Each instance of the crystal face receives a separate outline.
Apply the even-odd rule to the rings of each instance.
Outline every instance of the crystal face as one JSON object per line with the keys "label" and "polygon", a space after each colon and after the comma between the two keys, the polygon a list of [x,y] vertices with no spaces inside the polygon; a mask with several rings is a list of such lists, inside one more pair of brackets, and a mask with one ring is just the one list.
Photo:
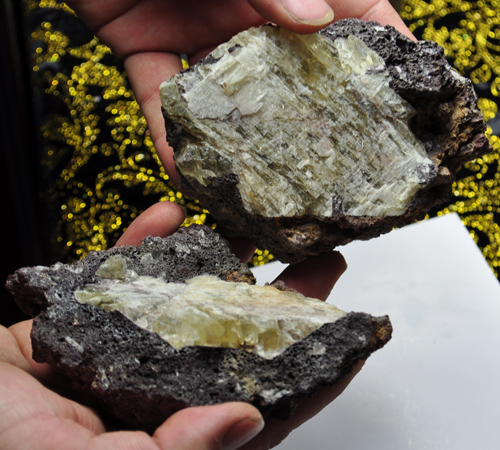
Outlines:
{"label": "crystal face", "polygon": [[192,345],[218,347],[242,348],[268,359],[278,355],[289,346],[305,337],[324,324],[333,322],[346,315],[346,313],[319,300],[305,297],[298,293],[279,290],[271,286],[259,286],[223,281],[214,276],[205,275],[192,278],[184,283],[168,283],[160,279],[147,276],[138,276],[128,259],[122,256],[115,256],[104,262],[98,273],[103,277],[98,283],[89,285],[74,294],[78,302],[93,305],[108,311],[118,310],[137,325],[151,332],[155,332],[177,349]]}
{"label": "crystal face", "polygon": [[328,217],[337,214],[356,216],[395,216],[405,213],[414,195],[435,176],[436,166],[427,156],[423,145],[410,130],[408,124],[415,110],[389,87],[390,76],[383,60],[354,35],[332,41],[320,35],[297,35],[271,26],[245,31],[213,51],[209,60],[169,79],[160,88],[163,106],[170,120],[184,128],[182,142],[176,147],[176,163],[183,176],[206,187],[212,178],[237,174],[239,191],[246,211],[266,217],[289,217],[309,215]]}

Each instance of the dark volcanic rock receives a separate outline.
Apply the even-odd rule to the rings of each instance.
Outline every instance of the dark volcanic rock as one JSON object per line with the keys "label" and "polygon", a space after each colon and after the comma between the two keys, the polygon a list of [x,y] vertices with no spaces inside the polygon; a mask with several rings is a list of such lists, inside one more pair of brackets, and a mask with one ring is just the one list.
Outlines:
{"label": "dark volcanic rock", "polygon": [[268,249],[283,262],[295,262],[357,239],[368,239],[423,218],[430,209],[448,200],[456,171],[465,162],[491,151],[471,81],[459,75],[448,64],[441,47],[432,42],[413,42],[391,27],[350,19],[337,22],[315,36],[301,37],[270,26],[244,33],[218,48],[206,60],[166,81],[160,89],[169,143],[174,147],[176,163],[181,176],[181,191],[198,199],[212,214],[221,230],[228,236],[246,236],[259,247]]}
{"label": "dark volcanic rock", "polygon": [[36,361],[49,363],[71,379],[75,388],[91,399],[121,427],[152,431],[177,410],[190,406],[215,404],[228,401],[243,401],[253,404],[266,416],[285,418],[291,414],[300,399],[310,396],[322,387],[333,385],[349,372],[358,361],[366,358],[390,339],[391,327],[388,317],[375,318],[363,313],[345,313],[335,321],[323,325],[273,358],[267,359],[243,349],[193,346],[176,349],[157,334],[141,328],[118,311],[107,312],[98,307],[75,301],[75,291],[102,282],[99,267],[107,267],[106,262],[120,254],[128,258],[130,268],[139,273],[177,282],[208,273],[233,281],[253,282],[251,274],[230,252],[225,242],[209,228],[191,226],[166,239],[148,238],[140,247],[120,247],[104,252],[95,252],[80,262],[70,265],[57,264],[49,267],[22,268],[9,278],[7,286],[23,309],[36,315],[32,331],[33,356]]}
{"label": "dark volcanic rock", "polygon": [[254,284],[255,280],[251,271],[232,252],[226,241],[207,227],[195,225],[179,229],[172,238],[147,237],[140,246],[126,246],[116,247],[103,252],[92,252],[84,259],[69,265],[58,263],[50,267],[21,268],[8,280],[7,287],[14,296],[20,308],[26,313],[34,316],[48,307],[61,302],[65,303],[73,296],[73,292],[88,284],[95,283],[97,279],[96,272],[103,262],[116,255],[123,255],[129,259],[138,275],[149,275],[170,282],[184,281],[199,275],[214,275],[226,281],[241,281]]}

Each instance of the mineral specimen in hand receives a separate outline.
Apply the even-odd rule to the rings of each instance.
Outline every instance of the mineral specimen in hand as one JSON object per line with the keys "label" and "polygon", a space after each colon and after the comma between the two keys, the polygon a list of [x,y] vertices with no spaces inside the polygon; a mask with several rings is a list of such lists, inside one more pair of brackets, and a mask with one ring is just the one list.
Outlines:
{"label": "mineral specimen in hand", "polygon": [[245,236],[283,261],[294,262],[356,239],[367,239],[421,218],[432,207],[446,199],[456,170],[463,162],[490,151],[484,125],[470,81],[458,75],[447,63],[440,47],[430,42],[412,42],[392,28],[351,19],[340,21],[315,35],[297,35],[274,26],[266,26],[241,33],[216,49],[203,61],[164,82],[160,89],[168,139],[174,149],[176,164],[181,176],[181,190],[197,198],[210,211],[225,234]]}
{"label": "mineral specimen in hand", "polygon": [[[240,283],[236,284],[223,281],[214,276],[203,275],[192,278],[183,283],[174,283],[148,276],[138,276],[132,269],[125,278],[99,279],[96,284],[89,284],[82,290],[74,291],[77,302],[98,306],[106,311],[118,310],[142,328],[156,333],[176,349],[196,345],[215,347],[244,348],[268,359],[277,356],[293,343],[301,340],[321,326],[345,316],[344,312],[319,300],[307,298],[297,293],[282,291],[270,286],[263,287]],[[124,257],[118,257],[122,263],[129,263]]]}
{"label": "mineral specimen in hand", "polygon": [[303,296],[282,286],[255,286],[251,272],[232,255],[226,243],[210,228],[191,226],[166,239],[148,238],[139,247],[119,247],[103,252],[93,252],[85,259],[74,264],[20,269],[8,280],[7,286],[23,309],[35,315],[32,333],[33,356],[35,360],[52,364],[69,377],[73,383],[123,427],[152,431],[170,415],[181,408],[232,401],[244,401],[255,405],[265,415],[282,418],[289,416],[301,398],[310,396],[322,387],[336,384],[360,360],[366,358],[390,339],[391,327],[388,317],[373,317],[363,313],[345,313],[330,305]]}

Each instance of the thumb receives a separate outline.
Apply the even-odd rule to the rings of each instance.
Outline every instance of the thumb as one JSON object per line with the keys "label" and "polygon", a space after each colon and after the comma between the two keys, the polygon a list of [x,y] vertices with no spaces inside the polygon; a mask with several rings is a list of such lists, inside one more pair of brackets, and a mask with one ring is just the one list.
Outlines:
{"label": "thumb", "polygon": [[115,244],[116,246],[127,245],[139,245],[146,236],[156,236],[165,237],[175,232],[184,220],[184,210],[178,205],[168,201],[162,201],[151,206],[147,209],[132,222]]}
{"label": "thumb", "polygon": [[335,15],[335,21],[351,17],[369,21],[375,21],[385,25],[391,25],[411,39],[415,39],[389,0],[261,0],[248,0],[254,9],[266,19],[291,31],[299,33],[313,33],[333,22]]}
{"label": "thumb", "polygon": [[326,1],[322,0],[248,0],[254,9],[265,18],[270,21],[295,32],[302,33],[312,33],[332,22],[334,18],[334,14],[332,9]]}
{"label": "thumb", "polygon": [[249,404],[238,402],[234,402],[211,406],[194,407],[181,410],[172,416],[155,431],[154,437],[160,449],[190,450],[194,449],[201,450],[236,450],[257,435],[263,429],[264,421],[258,410]]}

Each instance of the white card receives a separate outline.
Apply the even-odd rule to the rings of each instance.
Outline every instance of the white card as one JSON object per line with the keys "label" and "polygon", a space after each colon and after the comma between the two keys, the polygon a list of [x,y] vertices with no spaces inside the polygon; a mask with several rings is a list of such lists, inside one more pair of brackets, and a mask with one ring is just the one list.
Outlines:
{"label": "white card", "polygon": [[[377,315],[389,314],[394,328],[392,340],[369,358],[363,369],[342,395],[314,418],[295,431],[276,449],[281,450],[365,450],[401,450],[405,449],[430,450],[489,450],[500,449],[500,285],[457,215],[451,214],[408,226],[367,242],[354,242],[340,249],[350,266],[335,287],[328,301],[347,311],[362,311]],[[280,263],[271,263],[254,270],[259,284],[272,281],[284,266]]]}

